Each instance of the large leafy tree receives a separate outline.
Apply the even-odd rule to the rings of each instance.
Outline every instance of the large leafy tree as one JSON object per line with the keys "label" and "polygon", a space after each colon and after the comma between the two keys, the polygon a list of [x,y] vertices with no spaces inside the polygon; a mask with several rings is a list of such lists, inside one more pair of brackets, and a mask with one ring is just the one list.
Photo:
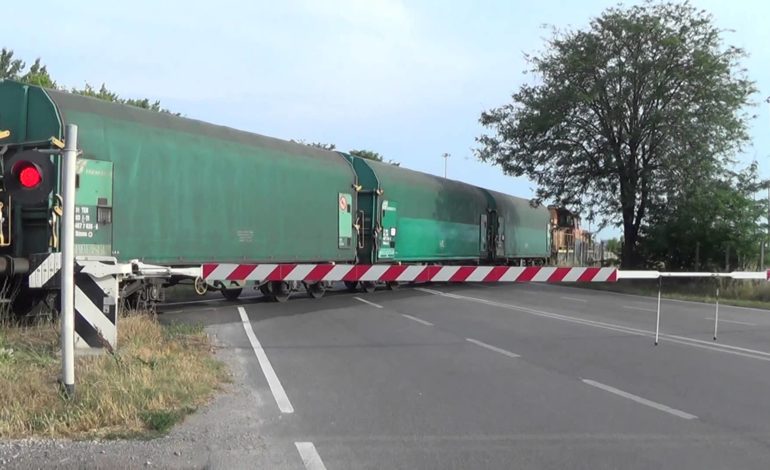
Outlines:
{"label": "large leafy tree", "polygon": [[585,210],[605,223],[623,225],[622,265],[626,267],[636,265],[640,231],[651,209],[664,207],[668,196],[682,181],[709,178],[726,165],[747,140],[747,115],[743,110],[755,90],[738,63],[745,53],[740,49],[724,45],[710,15],[685,3],[644,4],[639,6],[608,8],[584,30],[554,31],[543,52],[526,57],[539,80],[520,87],[509,104],[482,113],[481,123],[493,132],[478,137],[480,159],[500,165],[507,174],[529,176],[538,186],[537,197]]}

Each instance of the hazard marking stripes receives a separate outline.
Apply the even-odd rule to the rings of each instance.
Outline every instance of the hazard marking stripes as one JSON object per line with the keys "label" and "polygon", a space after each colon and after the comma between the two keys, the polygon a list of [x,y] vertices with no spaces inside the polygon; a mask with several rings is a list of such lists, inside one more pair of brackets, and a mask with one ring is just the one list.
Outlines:
{"label": "hazard marking stripes", "polygon": [[[105,343],[115,348],[117,342],[117,298],[119,290],[118,281],[115,276],[95,277],[82,271],[92,263],[116,265],[117,261],[110,257],[102,257],[105,259],[91,260],[75,259],[75,287],[74,291],[75,329],[74,339],[75,347],[83,349],[105,347]],[[61,253],[51,253],[35,260],[36,264],[29,278],[29,286],[33,288],[56,288],[60,287],[61,263]]]}
{"label": "hazard marking stripes", "polygon": [[431,266],[409,265],[345,265],[323,264],[241,264],[214,263],[202,265],[202,276],[207,282],[220,281],[300,281],[309,282],[330,281],[431,282],[547,282],[551,283],[566,282],[615,282],[617,278],[617,268],[579,267],[519,267],[497,266]]}

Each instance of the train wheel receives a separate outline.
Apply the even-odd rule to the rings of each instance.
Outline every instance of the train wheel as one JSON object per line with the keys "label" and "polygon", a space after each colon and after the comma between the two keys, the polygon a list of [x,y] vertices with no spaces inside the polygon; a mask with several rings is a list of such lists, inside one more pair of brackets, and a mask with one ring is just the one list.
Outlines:
{"label": "train wheel", "polygon": [[326,289],[323,282],[315,282],[317,283],[307,284],[305,286],[308,293],[312,298],[317,299],[321,298],[324,296]]}
{"label": "train wheel", "polygon": [[356,292],[358,289],[358,282],[352,281],[344,281],[344,283],[347,289],[352,292]]}
{"label": "train wheel", "polygon": [[274,300],[280,303],[285,302],[289,299],[291,292],[289,285],[285,282],[279,281],[271,281],[270,284],[270,289],[272,296]]}
{"label": "train wheel", "polygon": [[194,287],[196,294],[201,295],[201,296],[205,295],[208,289],[208,285],[203,278],[200,277],[196,277],[194,281]]}
{"label": "train wheel", "polygon": [[376,284],[374,282],[370,281],[364,281],[363,280],[362,285],[364,292],[368,293],[372,293],[374,292],[376,288]]}
{"label": "train wheel", "polygon": [[242,292],[242,288],[238,288],[228,289],[222,288],[221,292],[225,299],[229,301],[236,301]]}
{"label": "train wheel", "polygon": [[396,281],[390,281],[392,282],[387,282],[386,287],[387,285],[388,290],[397,290],[399,287],[399,283]]}

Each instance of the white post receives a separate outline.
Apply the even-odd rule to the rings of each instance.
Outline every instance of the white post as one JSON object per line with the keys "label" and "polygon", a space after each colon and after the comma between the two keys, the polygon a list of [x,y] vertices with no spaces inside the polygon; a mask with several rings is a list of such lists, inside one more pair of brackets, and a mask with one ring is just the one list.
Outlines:
{"label": "white post", "polygon": [[717,285],[716,292],[716,303],[715,318],[714,333],[713,340],[715,341],[717,340],[717,336],[719,308],[719,288]]}
{"label": "white post", "polygon": [[61,270],[61,303],[60,307],[61,321],[62,377],[65,393],[69,396],[73,396],[75,379],[74,370],[74,285],[75,206],[77,143],[77,126],[69,124],[65,129],[65,146],[62,153],[62,166],[63,208],[61,234],[62,265]]}
{"label": "white post", "polygon": [[661,278],[658,278],[659,289],[658,293],[657,306],[656,322],[655,343],[653,343],[657,346],[659,342],[659,330],[660,322],[661,300],[661,296],[662,282]]}

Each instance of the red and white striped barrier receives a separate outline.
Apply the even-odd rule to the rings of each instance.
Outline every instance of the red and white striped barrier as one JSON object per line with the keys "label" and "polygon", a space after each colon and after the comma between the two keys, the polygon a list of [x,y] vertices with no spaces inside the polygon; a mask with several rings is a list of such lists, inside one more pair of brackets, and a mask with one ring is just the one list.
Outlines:
{"label": "red and white striped barrier", "polygon": [[206,282],[223,281],[303,281],[308,282],[333,281],[430,282],[547,282],[551,283],[566,282],[615,282],[618,277],[618,270],[614,268],[580,267],[519,267],[497,266],[449,266],[427,265],[346,265],[324,264],[203,264],[202,269],[202,277]]}

